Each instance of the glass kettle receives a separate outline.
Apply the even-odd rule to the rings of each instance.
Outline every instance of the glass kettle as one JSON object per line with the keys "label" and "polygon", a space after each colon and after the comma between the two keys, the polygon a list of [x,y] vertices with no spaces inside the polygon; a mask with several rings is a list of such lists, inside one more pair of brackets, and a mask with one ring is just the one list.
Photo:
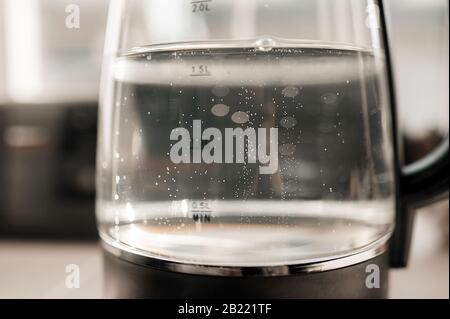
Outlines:
{"label": "glass kettle", "polygon": [[112,0],[110,9],[103,67],[97,171],[97,216],[99,232],[107,250],[123,261],[178,275],[202,275],[225,278],[275,278],[344,269],[386,254],[390,242],[391,266],[403,266],[406,262],[412,219],[411,209],[436,199],[448,191],[448,140],[424,161],[402,168],[396,137],[395,107],[383,6],[380,1],[370,0],[235,0]]}

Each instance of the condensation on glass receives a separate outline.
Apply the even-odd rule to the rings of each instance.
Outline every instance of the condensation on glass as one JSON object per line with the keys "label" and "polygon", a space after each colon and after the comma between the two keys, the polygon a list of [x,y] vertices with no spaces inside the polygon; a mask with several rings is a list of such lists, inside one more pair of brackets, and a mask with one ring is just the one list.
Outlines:
{"label": "condensation on glass", "polygon": [[300,264],[332,259],[363,251],[388,239],[393,228],[394,202],[392,140],[385,55],[381,33],[377,1],[349,0],[206,0],[202,1],[176,0],[113,0],[111,4],[103,71],[97,171],[97,219],[102,239],[120,248],[150,257],[186,263],[210,265],[257,266]]}

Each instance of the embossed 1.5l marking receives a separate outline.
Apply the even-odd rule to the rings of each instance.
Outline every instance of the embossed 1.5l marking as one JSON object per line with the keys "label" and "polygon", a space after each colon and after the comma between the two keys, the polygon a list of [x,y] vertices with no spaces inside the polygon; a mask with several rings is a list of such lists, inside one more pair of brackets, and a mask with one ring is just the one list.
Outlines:
{"label": "embossed 1.5l marking", "polygon": [[191,72],[190,76],[209,76],[211,75],[209,71],[209,69],[207,65],[195,65],[191,67]]}
{"label": "embossed 1.5l marking", "polygon": [[191,1],[192,11],[193,13],[202,12],[207,12],[211,11],[210,9],[210,5],[212,1],[213,0],[193,0]]}

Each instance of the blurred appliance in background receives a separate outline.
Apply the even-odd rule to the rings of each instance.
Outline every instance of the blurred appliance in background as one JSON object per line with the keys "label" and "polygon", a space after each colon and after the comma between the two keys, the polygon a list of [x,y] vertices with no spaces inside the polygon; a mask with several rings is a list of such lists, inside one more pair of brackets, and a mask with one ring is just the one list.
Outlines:
{"label": "blurred appliance in background", "polygon": [[[399,113],[402,130],[409,139],[417,141],[429,139],[428,143],[436,145],[448,132],[449,102],[449,75],[448,71],[449,63],[448,19],[449,9],[447,0],[398,0],[396,1],[388,1],[390,10],[392,29],[393,55],[399,104]],[[405,160],[412,163],[415,159],[413,154],[407,153]],[[423,157],[429,150],[418,151]]]}
{"label": "blurred appliance in background", "polygon": [[[406,163],[411,163],[425,156],[438,145],[449,132],[449,27],[448,23],[449,7],[448,0],[397,0],[388,2],[391,16],[393,59],[394,63],[399,106],[399,120],[404,137],[404,159]],[[418,232],[415,241],[417,245],[415,251],[417,256],[425,258],[433,251],[440,248],[439,243],[448,247],[448,198],[441,203],[419,210],[422,216],[418,219],[417,228],[421,230],[424,226],[419,223],[434,225],[434,229]]]}
{"label": "blurred appliance in background", "polygon": [[[0,2],[0,137],[3,136],[3,130],[4,126],[3,122],[4,118],[4,110],[3,106],[5,103],[4,89],[5,89],[4,85],[5,81],[4,62],[4,32],[3,17],[4,13],[3,6],[3,2]],[[0,184],[3,180],[3,165],[4,149],[3,140],[4,139],[0,138]],[[0,226],[2,223],[2,219],[3,197],[1,194],[2,186],[0,186]]]}
{"label": "blurred appliance in background", "polygon": [[[4,105],[5,103],[5,84],[4,86],[5,81],[5,77],[4,52],[4,28],[3,17],[4,15],[3,2],[0,2],[0,106]],[[0,114],[0,121],[1,119],[1,112]]]}
{"label": "blurred appliance in background", "polygon": [[[97,113],[97,95],[108,0],[91,1],[87,0],[1,0],[0,6],[0,86],[0,236],[68,237],[73,238],[95,236],[94,197],[94,178]],[[70,19],[79,13],[79,29]]]}
{"label": "blurred appliance in background", "polygon": [[[449,76],[448,69],[449,65],[448,0],[432,0],[428,1],[416,0],[399,0],[389,2],[391,11],[394,43],[393,58],[395,62],[397,81],[400,120],[405,137],[405,161],[409,163],[413,162],[429,153],[448,133],[449,101]],[[421,44],[417,45],[418,38]]]}

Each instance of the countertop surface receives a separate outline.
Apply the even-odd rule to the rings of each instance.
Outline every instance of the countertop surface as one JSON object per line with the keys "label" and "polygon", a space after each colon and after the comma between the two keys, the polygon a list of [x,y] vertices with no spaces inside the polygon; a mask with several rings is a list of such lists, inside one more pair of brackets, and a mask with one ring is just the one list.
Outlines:
{"label": "countertop surface", "polygon": [[[103,298],[103,290],[102,256],[100,244],[95,242],[87,243],[76,243],[70,242],[62,243],[46,242],[0,241],[0,298]],[[449,298],[449,261],[448,248],[434,252],[432,257],[428,256],[421,258],[413,258],[408,268],[400,270],[391,270],[390,275],[391,282],[390,289],[390,298]],[[80,287],[75,289],[66,288],[66,267],[73,264],[78,265],[80,273]]]}
{"label": "countertop surface", "polygon": [[[102,249],[99,241],[74,242],[23,240],[0,240],[0,298],[100,298],[104,298]],[[448,200],[436,205],[434,209],[417,213],[411,246],[409,265],[403,269],[391,269],[390,276],[389,298],[449,298],[449,260],[448,229],[442,225],[448,225]],[[71,273],[71,265],[75,265],[79,272],[79,288],[68,288],[66,282]]]}

